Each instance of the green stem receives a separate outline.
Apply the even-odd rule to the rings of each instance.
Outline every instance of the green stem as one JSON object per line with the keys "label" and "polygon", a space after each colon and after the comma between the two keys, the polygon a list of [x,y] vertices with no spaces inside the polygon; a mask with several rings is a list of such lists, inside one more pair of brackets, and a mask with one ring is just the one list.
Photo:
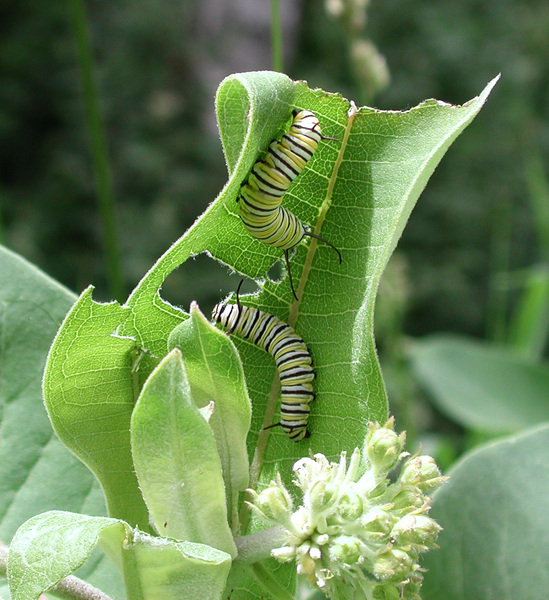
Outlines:
{"label": "green stem", "polygon": [[4,244],[4,246],[6,241],[5,238],[5,233],[3,217],[3,206],[4,194],[0,194],[0,244]]}
{"label": "green stem", "polygon": [[271,551],[275,548],[282,547],[286,541],[287,533],[283,526],[275,526],[268,529],[259,531],[249,535],[235,538],[235,542],[238,553],[238,560],[247,563],[254,563],[259,561],[268,559],[271,555]]}
{"label": "green stem", "polygon": [[508,198],[502,198],[497,206],[493,207],[493,226],[491,240],[489,273],[489,288],[487,304],[486,331],[488,340],[504,343],[507,336],[507,323],[509,266],[511,227],[511,205]]}
{"label": "green stem", "polygon": [[531,209],[534,216],[534,222],[538,239],[538,245],[541,257],[545,263],[549,263],[549,182],[545,171],[540,151],[532,151],[526,160],[525,175],[528,190]]}
{"label": "green stem", "polygon": [[101,217],[110,291],[116,299],[123,300],[124,289],[116,231],[113,185],[109,166],[107,144],[103,121],[100,115],[98,93],[93,71],[93,60],[90,40],[86,22],[86,13],[83,0],[68,0],[68,4],[71,24],[77,48],[77,57],[82,79],[86,118],[89,133],[94,173],[98,195],[99,208]]}
{"label": "green stem", "polygon": [[274,71],[283,72],[282,36],[282,32],[280,16],[280,4],[279,0],[271,0],[271,12],[272,24],[271,33],[272,55],[273,69]]}

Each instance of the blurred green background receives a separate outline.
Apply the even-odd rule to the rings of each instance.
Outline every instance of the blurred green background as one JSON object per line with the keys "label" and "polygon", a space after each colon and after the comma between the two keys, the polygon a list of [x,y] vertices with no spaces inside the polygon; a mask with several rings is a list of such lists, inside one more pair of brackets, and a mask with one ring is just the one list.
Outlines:
{"label": "blurred green background", "polygon": [[[534,273],[546,296],[549,249],[549,199],[546,176],[549,152],[549,4],[540,0],[467,0],[436,3],[427,0],[315,1],[280,3],[285,71],[290,77],[384,109],[406,109],[431,96],[458,105],[478,94],[499,71],[503,76],[482,112],[448,152],[419,201],[382,283],[377,321],[379,344],[391,391],[397,396],[420,394],[401,369],[406,337],[445,331],[508,342],[515,314]],[[215,121],[213,98],[218,84],[229,73],[271,68],[271,4],[246,0],[139,0],[111,2],[92,0],[86,6],[101,113],[104,120],[116,210],[116,226],[125,290],[129,292],[161,253],[187,229],[215,197],[227,178]],[[99,300],[111,300],[83,98],[74,31],[69,14],[76,1],[51,3],[23,0],[0,7],[0,173],[1,241],[77,292],[92,282]],[[199,257],[170,276],[162,291],[167,301],[187,307],[194,298],[205,311],[236,286],[226,270],[206,257]],[[537,350],[542,355],[546,338],[544,329]]]}

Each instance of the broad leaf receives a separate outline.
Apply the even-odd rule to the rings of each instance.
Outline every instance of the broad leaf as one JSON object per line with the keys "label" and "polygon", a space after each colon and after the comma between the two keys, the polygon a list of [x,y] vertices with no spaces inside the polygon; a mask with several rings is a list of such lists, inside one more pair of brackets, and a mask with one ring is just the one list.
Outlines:
{"label": "broad leaf", "polygon": [[478,449],[462,459],[449,474],[451,480],[436,493],[431,514],[444,529],[437,539],[441,549],[427,553],[424,566],[428,569],[422,591],[422,600],[484,600],[491,598],[502,600],[539,600],[546,597],[549,586],[549,570],[546,565],[549,554],[549,478],[546,473],[549,462],[549,427],[545,426]]}
{"label": "broad leaf", "polygon": [[[7,545],[18,527],[29,518],[41,512],[56,509],[99,515],[105,514],[105,505],[102,493],[92,474],[66,449],[53,432],[42,401],[41,384],[46,357],[53,338],[67,311],[76,299],[75,295],[22,258],[0,245],[0,324],[2,344],[0,350],[0,540]],[[82,568],[78,575],[120,599],[123,586],[110,562],[107,558],[96,557]]]}
{"label": "broad leaf", "polygon": [[228,336],[222,333],[209,323],[194,303],[190,312],[191,318],[175,328],[168,340],[169,349],[177,347],[181,352],[192,393],[192,398],[198,407],[205,407],[213,402],[213,413],[208,422],[213,431],[222,465],[227,499],[228,513],[235,525],[237,517],[234,513],[239,492],[245,491],[248,486],[249,470],[246,442],[251,416],[251,405],[246,388],[243,369],[237,350]]}
{"label": "broad leaf", "polygon": [[549,422],[549,366],[536,363],[520,357],[506,349],[468,339],[451,336],[438,335],[413,342],[410,346],[410,358],[415,373],[431,395],[433,401],[440,410],[465,427],[488,433],[510,432],[544,422]]}
{"label": "broad leaf", "polygon": [[148,379],[140,395],[132,417],[131,428],[131,441],[135,467],[141,490],[150,512],[151,518],[160,533],[171,538],[206,544],[236,557],[236,550],[228,524],[227,511],[221,464],[211,428],[200,413],[193,399],[179,350],[174,349],[158,366]]}
{"label": "broad leaf", "polygon": [[[159,289],[170,272],[195,253],[206,252],[247,277],[263,277],[280,253],[252,238],[239,220],[235,199],[254,161],[265,151],[271,138],[288,126],[293,107],[310,109],[318,116],[325,135],[338,138],[339,142],[325,140],[286,195],[283,203],[314,231],[338,247],[344,257],[341,266],[333,249],[314,240],[301,243],[290,260],[300,299],[294,302],[286,277],[281,282],[265,281],[259,295],[242,298],[243,303],[254,305],[292,324],[307,343],[313,356],[317,375],[310,427],[312,437],[298,444],[288,440],[280,430],[263,428],[277,421],[278,379],[272,358],[246,341],[237,340],[254,408],[248,447],[252,460],[251,485],[270,479],[277,469],[288,478],[293,461],[313,450],[336,460],[340,452],[362,446],[368,420],[385,421],[387,414],[387,400],[373,341],[373,308],[378,281],[417,199],[447,148],[477,114],[495,82],[491,83],[481,95],[459,108],[431,100],[405,112],[359,109],[340,96],[308,88],[305,83],[295,83],[278,73],[263,72],[233,75],[219,86],[216,105],[221,136],[231,178],[217,199],[191,229],[163,255],[132,293],[123,312],[109,304],[109,326],[118,320],[117,334],[135,338],[137,347],[147,351],[139,366],[136,388],[154,365],[154,358],[165,356],[167,336],[187,315],[160,299]],[[94,419],[112,422],[126,453],[125,428],[130,407],[126,389],[132,374],[128,364],[104,362],[112,374],[100,398],[89,375],[88,365],[75,354],[70,357],[81,369],[69,383],[92,401]],[[52,373],[69,366],[65,350],[56,353]],[[113,331],[104,330],[102,340],[96,339],[96,355]],[[56,390],[55,403],[65,402],[62,385]],[[122,374],[126,379],[123,395],[118,399],[118,387]],[[89,437],[90,454],[102,459]],[[112,414],[112,403],[121,406],[121,417]],[[103,460],[109,461],[110,439]],[[67,319],[65,327],[74,327],[73,319]]]}

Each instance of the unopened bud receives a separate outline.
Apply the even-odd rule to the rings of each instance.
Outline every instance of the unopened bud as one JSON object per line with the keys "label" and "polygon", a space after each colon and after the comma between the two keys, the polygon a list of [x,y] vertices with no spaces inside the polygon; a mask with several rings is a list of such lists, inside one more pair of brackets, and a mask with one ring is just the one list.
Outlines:
{"label": "unopened bud", "polygon": [[329,549],[330,559],[339,562],[349,565],[362,561],[362,545],[359,539],[353,536],[347,536],[343,535],[333,539]]}
{"label": "unopened bud", "polygon": [[273,482],[273,483],[254,498],[254,505],[257,509],[262,514],[268,519],[277,523],[286,524],[290,519],[293,508],[291,498],[286,490]]}
{"label": "unopened bud", "polygon": [[360,496],[354,492],[350,491],[340,497],[337,509],[337,514],[342,521],[349,521],[347,522],[355,521],[364,513],[364,504]]}
{"label": "unopened bud", "polygon": [[425,505],[425,497],[422,491],[414,485],[401,486],[400,492],[399,490],[391,500],[394,511],[403,514],[414,511]]}
{"label": "unopened bud", "polygon": [[409,554],[403,551],[394,548],[379,555],[373,568],[373,573],[380,581],[387,582],[400,582],[406,579],[410,572],[414,570],[415,564]]}
{"label": "unopened bud", "polygon": [[404,465],[399,479],[403,483],[409,483],[415,485],[425,493],[428,494],[433,491],[443,483],[447,478],[442,476],[433,458],[426,455],[420,455],[407,461]]}
{"label": "unopened bud", "polygon": [[294,547],[287,546],[285,547],[279,548],[271,550],[271,555],[279,561],[282,562],[287,562],[291,561],[295,559],[296,553]]}
{"label": "unopened bud", "polygon": [[424,550],[434,547],[438,533],[442,529],[434,520],[427,516],[423,515],[416,515],[408,514],[398,521],[391,532],[391,536],[399,546],[404,547],[414,546],[418,550]]}
{"label": "unopened bud", "polygon": [[404,443],[404,435],[398,435],[391,429],[384,427],[371,426],[365,445],[366,454],[370,462],[377,472],[389,472],[398,462],[400,458]]}
{"label": "unopened bud", "polygon": [[337,497],[338,487],[331,483],[321,479],[312,485],[309,492],[309,498],[310,508],[315,511],[321,512],[329,508],[333,500]]}
{"label": "unopened bud", "polygon": [[367,521],[365,518],[362,522],[363,531],[366,533],[380,534],[387,537],[391,534],[395,520],[389,513],[381,509],[372,510],[367,513]]}

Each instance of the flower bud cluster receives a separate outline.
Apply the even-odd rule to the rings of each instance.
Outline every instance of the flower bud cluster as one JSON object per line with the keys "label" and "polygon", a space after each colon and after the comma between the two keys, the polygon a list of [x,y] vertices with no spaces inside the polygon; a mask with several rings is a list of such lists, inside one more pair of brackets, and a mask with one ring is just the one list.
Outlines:
{"label": "flower bud cluster", "polygon": [[[383,426],[371,423],[362,452],[356,448],[347,464],[346,453],[342,453],[338,463],[329,462],[322,453],[297,461],[293,467],[296,478],[294,482],[303,492],[302,505],[295,509],[291,497],[279,477],[260,493],[253,493],[253,508],[262,518],[285,527],[287,539],[284,547],[272,551],[273,556],[282,562],[296,560],[298,573],[303,574],[329,597],[338,600],[418,600],[422,577],[418,560],[421,553],[434,547],[440,526],[428,515],[430,494],[445,480],[432,457],[417,455],[411,458],[404,450],[405,434],[396,435],[392,418]],[[387,475],[402,462],[399,476],[390,480]]]}

